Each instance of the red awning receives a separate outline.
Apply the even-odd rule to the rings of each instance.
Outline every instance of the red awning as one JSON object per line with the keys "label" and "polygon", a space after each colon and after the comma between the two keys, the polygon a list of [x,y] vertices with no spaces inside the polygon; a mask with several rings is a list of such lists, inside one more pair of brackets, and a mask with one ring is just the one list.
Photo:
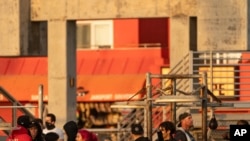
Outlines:
{"label": "red awning", "polygon": [[[83,88],[89,92],[84,96],[78,96],[77,99],[79,101],[108,101],[127,100],[136,93],[144,86],[145,75],[139,75],[82,75],[78,76],[77,80],[77,87],[85,87]],[[0,76],[0,86],[2,87],[19,101],[38,101],[38,88],[40,84],[44,85],[44,100],[47,101],[48,91],[48,83],[47,76],[31,76],[15,75],[17,76],[9,75],[4,76]],[[6,99],[0,96],[0,101],[5,101]],[[141,95],[138,95],[133,98],[135,99],[139,99]]]}
{"label": "red awning", "polygon": [[[161,74],[161,68],[166,60],[162,57],[164,52],[163,48],[139,48],[137,49],[124,49],[102,50],[77,50],[77,87],[82,87],[90,92],[86,96],[78,97],[78,101],[109,101],[126,100],[142,88],[145,81],[145,75],[148,71],[154,74]],[[0,85],[14,97],[20,101],[38,101],[38,88],[40,84],[44,84],[44,92],[45,96],[43,100],[47,100],[48,88],[48,61],[47,57],[0,57]],[[0,101],[3,100],[0,96]]]}

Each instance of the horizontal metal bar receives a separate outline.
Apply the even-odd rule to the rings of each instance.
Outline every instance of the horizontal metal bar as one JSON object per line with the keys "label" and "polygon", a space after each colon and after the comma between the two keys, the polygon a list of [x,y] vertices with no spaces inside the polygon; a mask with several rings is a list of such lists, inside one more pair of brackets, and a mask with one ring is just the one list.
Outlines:
{"label": "horizontal metal bar", "polygon": [[164,75],[160,74],[162,75],[152,74],[149,76],[152,78],[164,78],[175,79],[173,78],[178,79],[183,79],[196,78],[200,78],[203,76],[201,75],[200,75],[196,74],[198,75],[188,74],[166,74]]}
{"label": "horizontal metal bar", "polygon": [[155,103],[164,103],[175,102],[179,103],[177,102],[195,102],[202,101],[200,100],[202,99],[197,96],[160,96],[159,98],[155,99]]}
{"label": "horizontal metal bar", "polygon": [[0,106],[0,108],[37,108],[39,106]]}

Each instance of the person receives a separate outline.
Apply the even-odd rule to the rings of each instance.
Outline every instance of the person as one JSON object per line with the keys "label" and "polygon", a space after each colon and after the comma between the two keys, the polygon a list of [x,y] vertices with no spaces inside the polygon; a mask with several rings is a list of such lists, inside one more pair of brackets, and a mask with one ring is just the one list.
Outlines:
{"label": "person", "polygon": [[50,132],[54,132],[58,134],[59,138],[59,141],[64,141],[64,135],[63,130],[58,128],[55,126],[56,120],[56,116],[52,113],[48,113],[45,118],[45,127],[47,128],[43,129],[43,134],[45,134],[45,135]]}
{"label": "person", "polygon": [[58,141],[59,139],[59,135],[57,133],[53,132],[47,132],[49,133],[45,134],[45,141]]}
{"label": "person", "polygon": [[83,129],[79,130],[78,131],[75,141],[98,141],[97,136],[93,133]]}
{"label": "person", "polygon": [[29,131],[32,138],[32,141],[44,141],[44,137],[42,131],[42,126],[41,128],[40,123],[35,120],[32,120],[30,126],[29,127]]}
{"label": "person", "polygon": [[249,124],[247,120],[238,120],[237,123],[237,125],[249,125]]}
{"label": "person", "polygon": [[190,130],[193,126],[193,122],[192,115],[189,113],[185,112],[181,114],[180,113],[179,120],[178,129],[176,130],[175,139],[175,140],[180,141],[195,141],[195,138],[191,135]]}
{"label": "person", "polygon": [[174,136],[176,131],[176,127],[175,127],[174,123],[173,123],[169,121],[166,121],[162,122],[159,126],[159,131],[157,132],[158,138],[158,140],[156,141],[175,141]]}
{"label": "person", "polygon": [[12,130],[12,131],[8,137],[7,137],[6,141],[32,141],[32,139],[29,132],[28,128],[30,125],[30,117],[26,115],[22,115],[18,117],[17,122],[17,128]]}
{"label": "person", "polygon": [[132,139],[135,141],[149,141],[149,139],[148,138],[143,136],[144,131],[142,126],[139,124],[132,124],[131,127],[131,131]]}
{"label": "person", "polygon": [[76,122],[74,121],[70,121],[66,123],[65,123],[63,127],[64,130],[67,136],[67,141],[75,141],[76,136],[78,131],[78,126]]}
{"label": "person", "polygon": [[[248,121],[246,120],[238,120],[236,124],[237,125],[249,125]],[[222,137],[224,140],[230,140],[230,134],[231,133],[227,132],[223,134]]]}
{"label": "person", "polygon": [[35,118],[34,121],[38,122],[40,125],[43,130],[45,128],[43,122],[44,121],[40,118]]}

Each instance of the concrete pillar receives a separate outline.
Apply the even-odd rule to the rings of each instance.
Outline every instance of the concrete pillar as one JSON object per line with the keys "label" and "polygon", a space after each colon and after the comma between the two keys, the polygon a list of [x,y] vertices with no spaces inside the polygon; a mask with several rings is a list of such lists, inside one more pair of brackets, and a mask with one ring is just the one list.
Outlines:
{"label": "concrete pillar", "polygon": [[0,50],[0,56],[12,56],[27,55],[28,51],[28,30],[30,19],[30,0],[0,0],[0,32],[1,30],[0,45],[1,49]]}
{"label": "concrete pillar", "polygon": [[57,117],[56,125],[60,128],[69,120],[76,120],[76,61],[76,28],[75,21],[55,20],[49,20],[48,23],[48,113],[54,113]]}
{"label": "concrete pillar", "polygon": [[170,68],[171,68],[175,67],[178,62],[182,59],[183,59],[183,56],[187,55],[189,51],[189,17],[184,15],[182,16],[176,17],[172,17],[170,21],[170,27],[171,25],[170,32],[171,37],[170,40],[170,53]]}

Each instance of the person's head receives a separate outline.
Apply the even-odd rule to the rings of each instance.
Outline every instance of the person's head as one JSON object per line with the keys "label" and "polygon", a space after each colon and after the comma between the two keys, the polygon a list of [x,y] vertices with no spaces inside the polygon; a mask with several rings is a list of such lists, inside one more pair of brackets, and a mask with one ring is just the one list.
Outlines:
{"label": "person's head", "polygon": [[176,130],[175,126],[172,122],[168,121],[164,121],[166,122],[162,122],[159,126],[159,128],[162,133],[163,139],[166,140],[170,140],[168,139],[173,138],[173,134],[174,134]]}
{"label": "person's head", "polygon": [[141,136],[143,136],[144,131],[142,126],[139,124],[132,124],[131,127],[131,131],[132,137],[134,140]]}
{"label": "person's head", "polygon": [[53,132],[48,132],[50,133],[45,134],[45,141],[57,141],[59,139],[59,135],[57,133]]}
{"label": "person's head", "polygon": [[67,141],[75,141],[76,136],[78,131],[77,123],[73,121],[68,121],[70,122],[65,123],[63,127],[64,130],[67,136]]}
{"label": "person's head", "polygon": [[247,120],[238,120],[237,123],[237,125],[249,125],[249,124]]}
{"label": "person's head", "polygon": [[30,117],[26,115],[22,115],[20,116],[19,116],[17,120],[17,124],[20,126],[22,126],[26,128],[29,128],[30,124]]}
{"label": "person's head", "polygon": [[179,127],[181,127],[185,130],[189,130],[192,126],[193,128],[193,122],[192,115],[189,113],[185,112],[180,115],[179,116],[179,122],[180,122],[178,126]]}
{"label": "person's head", "polygon": [[42,135],[42,129],[40,125],[37,121],[33,120],[32,120],[30,125],[29,128],[30,134],[33,140],[34,139],[38,136],[36,135]]}
{"label": "person's head", "polygon": [[36,118],[33,120],[40,124],[40,125],[43,130],[44,128],[43,120],[39,118]]}
{"label": "person's head", "polygon": [[86,130],[79,130],[76,137],[75,141],[97,141],[97,137],[92,133]]}
{"label": "person's head", "polygon": [[45,124],[46,128],[50,130],[55,128],[56,116],[54,114],[50,113],[48,113],[45,118]]}

